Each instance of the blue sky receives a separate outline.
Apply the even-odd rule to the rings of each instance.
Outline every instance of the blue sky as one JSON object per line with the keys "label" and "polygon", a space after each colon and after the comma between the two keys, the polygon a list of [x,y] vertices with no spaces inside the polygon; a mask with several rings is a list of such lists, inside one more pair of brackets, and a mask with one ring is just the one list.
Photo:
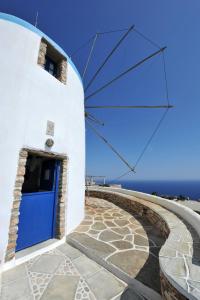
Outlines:
{"label": "blue sky", "polygon": [[[82,1],[72,0],[48,1],[2,0],[0,4],[0,11],[18,16],[34,24],[37,10],[39,12],[38,27],[56,41],[70,56],[75,49],[97,32],[129,27],[130,25],[135,24],[136,28],[162,46],[168,46],[165,55],[168,80],[170,102],[175,105],[175,109],[170,110],[165,120],[137,168],[135,175],[125,177],[124,179],[199,179],[200,153],[200,54],[200,20],[199,16],[200,4],[198,0],[188,1],[184,0],[152,1],[137,0],[100,0],[86,0]],[[123,155],[129,162],[133,165],[163,112],[159,110],[97,110],[90,110],[96,117],[106,122],[104,127],[98,126],[97,128]],[[95,97],[88,100],[88,104],[132,105],[147,104],[166,104],[161,56],[157,56],[137,70],[126,76]],[[150,44],[132,32],[101,73],[90,90],[92,92],[102,84],[155,50]],[[105,175],[110,178],[114,178],[127,171],[127,167],[87,128],[87,174]],[[123,33],[114,33],[99,38],[85,79],[86,83],[106,55]],[[83,72],[83,67],[89,51],[89,45],[72,58],[80,71]]]}

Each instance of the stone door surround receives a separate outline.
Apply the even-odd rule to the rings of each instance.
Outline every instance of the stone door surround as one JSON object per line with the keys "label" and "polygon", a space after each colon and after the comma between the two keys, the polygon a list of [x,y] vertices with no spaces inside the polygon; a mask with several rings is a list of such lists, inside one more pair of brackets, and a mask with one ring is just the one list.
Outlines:
{"label": "stone door surround", "polygon": [[60,239],[64,238],[65,232],[65,216],[66,198],[67,176],[67,167],[68,159],[66,155],[56,153],[48,152],[41,150],[23,148],[19,153],[19,157],[16,177],[14,189],[13,194],[13,202],[11,212],[10,222],[8,236],[8,243],[5,256],[5,262],[12,260],[15,256],[16,243],[18,235],[19,211],[22,193],[22,186],[24,181],[24,177],[26,169],[26,163],[28,154],[33,154],[45,157],[53,158],[61,161],[61,168],[59,182],[58,202],[56,212],[56,228],[55,232],[56,232],[55,238]]}

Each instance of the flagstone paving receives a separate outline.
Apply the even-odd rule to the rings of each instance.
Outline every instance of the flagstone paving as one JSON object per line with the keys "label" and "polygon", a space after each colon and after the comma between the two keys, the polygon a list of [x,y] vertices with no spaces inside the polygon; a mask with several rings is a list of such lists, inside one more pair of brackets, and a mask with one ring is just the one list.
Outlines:
{"label": "flagstone paving", "polygon": [[75,248],[66,243],[60,246],[55,249],[37,257],[8,271],[3,273],[2,278],[1,287],[0,300],[87,300],[130,300],[159,299],[151,296],[147,297],[145,293],[140,293],[141,289],[137,289],[130,284],[129,286],[107,270],[101,265],[90,259],[77,249],[81,245],[85,249],[93,252],[98,258],[122,271],[131,278],[133,278],[160,293],[158,253],[164,241],[157,230],[149,223],[145,222],[139,215],[132,215],[121,209],[113,204],[101,199],[93,198],[89,198],[86,202],[86,209],[85,218],[75,231],[69,235],[69,241],[73,241],[77,247]]}
{"label": "flagstone paving", "polygon": [[86,199],[85,220],[77,227],[75,231],[68,236],[68,241],[83,251],[89,256],[96,260],[103,265],[107,264],[108,267],[112,266],[116,269],[120,271],[131,279],[135,279],[159,293],[160,293],[160,285],[159,268],[158,253],[165,240],[164,239],[156,228],[137,214],[130,214],[119,207],[105,200],[91,197]]}
{"label": "flagstone paving", "polygon": [[142,300],[143,298],[138,295],[132,290],[128,289],[126,284],[117,278],[112,274],[96,263],[88,258],[76,249],[65,243],[54,250],[38,256],[23,264],[3,273],[2,278],[0,299],[3,300],[85,300],[110,300],[129,299]]}

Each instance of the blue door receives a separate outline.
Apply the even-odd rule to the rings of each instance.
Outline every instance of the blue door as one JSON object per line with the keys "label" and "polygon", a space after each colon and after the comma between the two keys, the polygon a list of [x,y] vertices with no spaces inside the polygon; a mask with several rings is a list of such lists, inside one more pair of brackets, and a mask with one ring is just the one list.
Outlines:
{"label": "blue door", "polygon": [[18,230],[18,236],[16,250],[18,251],[54,237],[55,219],[58,192],[59,170],[60,165],[58,161],[30,155],[28,158],[26,168],[25,178],[22,190],[22,197],[20,206],[20,210]]}

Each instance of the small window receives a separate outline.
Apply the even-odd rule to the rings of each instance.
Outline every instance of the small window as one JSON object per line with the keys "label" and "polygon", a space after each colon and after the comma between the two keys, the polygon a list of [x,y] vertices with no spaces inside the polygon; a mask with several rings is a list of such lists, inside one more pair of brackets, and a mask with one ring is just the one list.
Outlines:
{"label": "small window", "polygon": [[64,57],[61,53],[45,40],[43,38],[41,41],[39,53],[38,58],[38,64],[49,73],[63,83],[66,84],[67,78],[67,62],[66,57]]}
{"label": "small window", "polygon": [[52,75],[56,77],[57,75],[57,66],[56,62],[54,62],[51,58],[46,55],[45,60],[45,70],[51,74]]}

